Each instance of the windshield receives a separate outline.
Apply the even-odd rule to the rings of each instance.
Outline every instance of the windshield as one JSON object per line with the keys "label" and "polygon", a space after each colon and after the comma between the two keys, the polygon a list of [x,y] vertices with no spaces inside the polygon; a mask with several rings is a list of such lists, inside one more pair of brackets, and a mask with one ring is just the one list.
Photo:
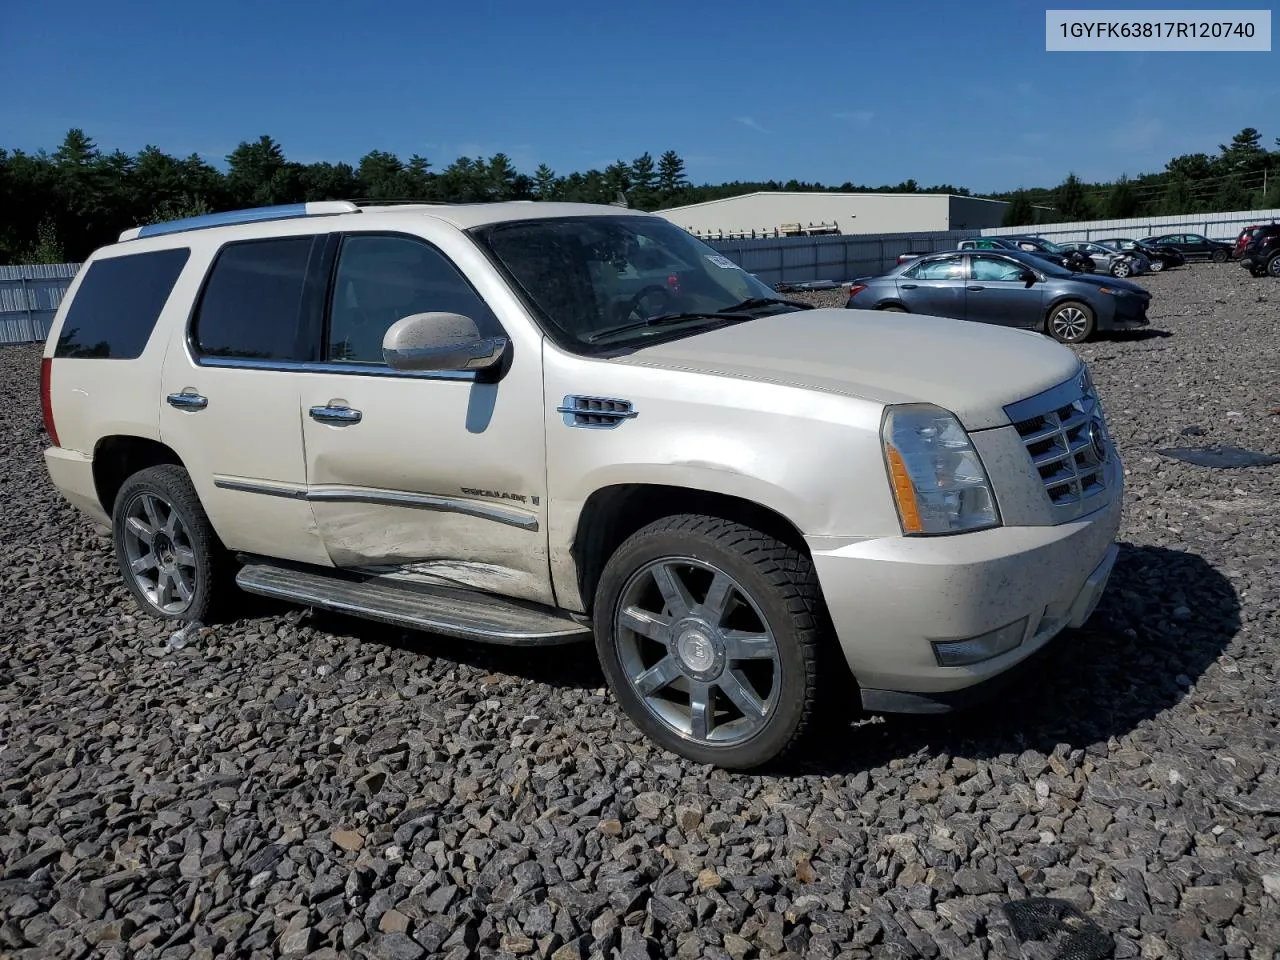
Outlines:
{"label": "windshield", "polygon": [[1035,242],[1039,244],[1043,250],[1052,253],[1062,254],[1068,252],[1060,245],[1042,238],[1035,238]]}
{"label": "windshield", "polygon": [[770,287],[676,225],[657,217],[620,214],[534,219],[490,225],[472,231],[479,244],[505,269],[546,323],[549,335],[568,349],[591,350],[698,332],[709,325],[745,320],[741,310],[792,310],[804,305],[789,305]]}

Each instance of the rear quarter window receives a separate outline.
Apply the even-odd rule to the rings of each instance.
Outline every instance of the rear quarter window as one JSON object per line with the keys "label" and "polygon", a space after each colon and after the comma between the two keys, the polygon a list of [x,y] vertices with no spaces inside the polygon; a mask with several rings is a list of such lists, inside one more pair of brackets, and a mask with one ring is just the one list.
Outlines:
{"label": "rear quarter window", "polygon": [[189,248],[173,248],[99,259],[90,263],[70,304],[55,347],[54,357],[62,358],[134,359],[142,354],[178,278],[191,255]]}

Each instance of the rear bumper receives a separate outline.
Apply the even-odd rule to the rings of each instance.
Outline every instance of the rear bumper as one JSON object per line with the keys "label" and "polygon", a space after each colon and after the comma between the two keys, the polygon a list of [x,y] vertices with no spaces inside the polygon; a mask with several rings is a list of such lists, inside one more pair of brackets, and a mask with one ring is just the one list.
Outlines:
{"label": "rear bumper", "polygon": [[[872,539],[829,550],[813,549],[815,566],[844,655],[862,690],[864,705],[869,709],[913,712],[946,710],[986,693],[989,683],[1035,655],[1065,628],[1081,626],[1093,611],[1106,586],[1118,552],[1114,542],[1121,516],[1122,488],[1115,489],[1110,504],[1076,521],[1045,527],[1006,527],[953,537]],[[961,666],[940,666],[933,643],[976,638],[1017,623],[1021,640],[1013,649],[982,661]]]}
{"label": "rear bumper", "polygon": [[93,458],[78,452],[57,447],[48,447],[44,452],[45,463],[52,484],[67,501],[101,525],[110,526],[110,517],[100,504],[93,474]]}

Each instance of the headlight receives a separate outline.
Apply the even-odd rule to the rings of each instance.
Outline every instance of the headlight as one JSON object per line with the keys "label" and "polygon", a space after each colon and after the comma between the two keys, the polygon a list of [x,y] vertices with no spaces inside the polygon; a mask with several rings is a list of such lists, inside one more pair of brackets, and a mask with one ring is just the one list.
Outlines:
{"label": "headlight", "polygon": [[1122,297],[1130,295],[1130,291],[1107,287],[1098,287],[1099,293],[1107,294],[1118,297]]}
{"label": "headlight", "polygon": [[952,413],[926,403],[889,406],[882,424],[882,439],[890,482],[904,535],[950,534],[997,526],[1000,521],[989,479],[967,433]]}

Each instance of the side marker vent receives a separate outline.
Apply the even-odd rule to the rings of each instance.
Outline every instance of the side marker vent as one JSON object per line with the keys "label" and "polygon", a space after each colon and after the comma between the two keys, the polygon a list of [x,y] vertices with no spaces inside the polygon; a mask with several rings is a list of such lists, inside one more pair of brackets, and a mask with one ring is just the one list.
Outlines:
{"label": "side marker vent", "polygon": [[626,420],[634,418],[638,415],[630,401],[619,399],[568,395],[557,409],[564,417],[564,423],[568,426],[603,429],[614,428]]}

